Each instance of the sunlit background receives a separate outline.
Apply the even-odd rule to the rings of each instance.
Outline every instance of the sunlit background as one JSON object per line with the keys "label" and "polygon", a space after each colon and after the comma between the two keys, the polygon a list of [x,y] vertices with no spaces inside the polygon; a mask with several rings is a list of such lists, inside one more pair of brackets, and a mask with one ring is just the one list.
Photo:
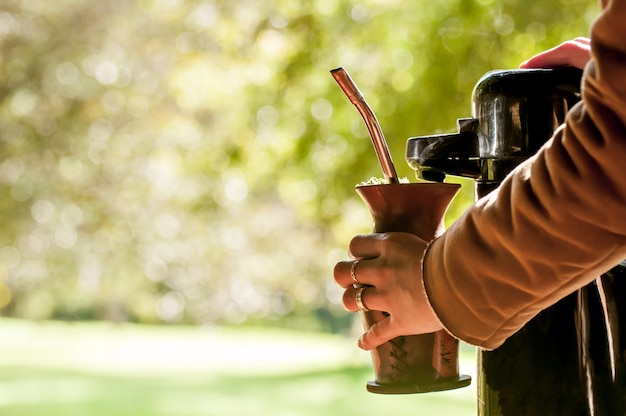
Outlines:
{"label": "sunlit background", "polygon": [[[340,307],[340,292],[332,280],[332,266],[344,257],[351,236],[371,229],[369,214],[353,190],[355,184],[381,174],[364,123],[328,73],[340,65],[350,73],[379,118],[400,175],[414,178],[403,157],[407,137],[455,130],[457,118],[470,116],[471,89],[483,73],[495,68],[512,68],[533,54],[571,38],[585,35],[598,9],[594,0],[504,0],[403,1],[399,0],[275,0],[118,0],[0,1],[0,314],[0,330],[22,324],[25,328],[11,332],[10,352],[37,342],[38,336],[27,336],[32,321],[99,321],[201,329],[213,334],[220,328],[267,328],[302,331],[299,336],[336,336],[353,346],[355,320]],[[448,212],[450,222],[473,200],[471,184],[467,185]],[[154,409],[135,414],[231,414],[205,405],[197,413]],[[195,354],[197,367],[209,370],[209,359]],[[100,414],[86,408],[72,413],[66,409],[61,414]],[[172,351],[173,364],[185,356]],[[82,335],[96,329],[80,326]],[[296,410],[273,414],[306,414]]]}

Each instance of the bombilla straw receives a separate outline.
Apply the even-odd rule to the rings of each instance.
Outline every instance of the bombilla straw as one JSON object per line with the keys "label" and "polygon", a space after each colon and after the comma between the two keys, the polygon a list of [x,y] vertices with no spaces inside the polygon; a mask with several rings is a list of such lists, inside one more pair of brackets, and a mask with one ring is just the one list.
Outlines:
{"label": "bombilla straw", "polygon": [[364,97],[349,75],[342,67],[331,70],[331,74],[350,101],[356,107],[366,124],[384,176],[387,183],[398,183],[398,177],[383,134],[378,121],[371,108],[366,101]]}

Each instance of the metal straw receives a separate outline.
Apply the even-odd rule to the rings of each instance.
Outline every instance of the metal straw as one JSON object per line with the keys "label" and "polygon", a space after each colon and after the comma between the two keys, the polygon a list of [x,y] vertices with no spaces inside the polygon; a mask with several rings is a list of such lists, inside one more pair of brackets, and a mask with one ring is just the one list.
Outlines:
{"label": "metal straw", "polygon": [[339,86],[351,102],[358,110],[366,124],[384,176],[387,183],[398,183],[398,177],[385,139],[377,119],[364,97],[349,75],[342,67],[330,71]]}

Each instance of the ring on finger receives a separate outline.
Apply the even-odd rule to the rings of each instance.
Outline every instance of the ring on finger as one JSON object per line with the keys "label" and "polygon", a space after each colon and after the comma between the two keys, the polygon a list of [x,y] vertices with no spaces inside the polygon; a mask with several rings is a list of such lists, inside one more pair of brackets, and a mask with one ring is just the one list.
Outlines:
{"label": "ring on finger", "polygon": [[355,296],[356,306],[357,304],[358,309],[364,312],[368,312],[369,310],[364,304],[363,302],[362,295],[364,291],[368,286],[362,286],[357,289]]}
{"label": "ring on finger", "polygon": [[356,273],[356,268],[360,260],[355,260],[352,264],[351,266],[350,273],[352,279],[355,283],[356,284],[362,284],[357,280]]}

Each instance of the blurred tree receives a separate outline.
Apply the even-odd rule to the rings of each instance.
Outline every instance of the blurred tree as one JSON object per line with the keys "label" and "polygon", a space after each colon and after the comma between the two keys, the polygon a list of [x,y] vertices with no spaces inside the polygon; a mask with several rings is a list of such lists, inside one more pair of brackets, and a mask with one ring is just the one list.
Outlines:
{"label": "blurred tree", "polygon": [[[332,265],[346,255],[346,245],[353,234],[369,231],[370,217],[354,192],[354,185],[380,173],[363,122],[329,75],[329,70],[341,65],[349,71],[378,116],[401,176],[413,176],[402,160],[407,137],[454,129],[456,118],[469,116],[472,87],[485,71],[514,66],[536,52],[585,33],[598,7],[590,0],[547,2],[536,0],[449,0],[425,3],[390,0],[319,0],[308,4],[292,0],[141,0],[82,1],[4,0],[0,6],[0,304],[2,314],[29,318],[102,319],[154,322],[232,323],[269,319],[314,328],[340,328],[345,317],[332,278]],[[472,198],[469,190],[449,214],[453,219]]]}

